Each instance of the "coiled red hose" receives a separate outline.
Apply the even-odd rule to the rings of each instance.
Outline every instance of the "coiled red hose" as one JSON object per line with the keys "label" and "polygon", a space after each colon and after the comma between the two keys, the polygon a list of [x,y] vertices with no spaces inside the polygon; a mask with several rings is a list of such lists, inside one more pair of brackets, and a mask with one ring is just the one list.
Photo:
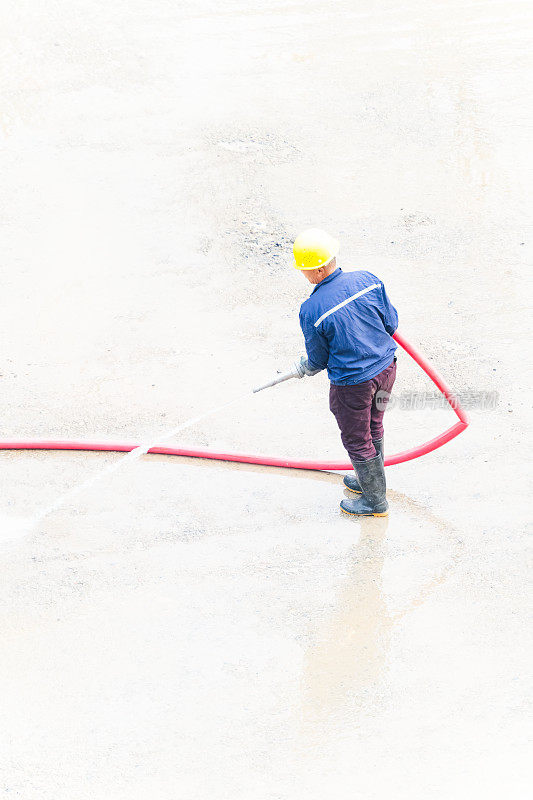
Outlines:
{"label": "coiled red hose", "polygon": [[[422,444],[405,451],[389,456],[385,460],[385,466],[397,464],[417,458],[435,450],[454,438],[468,426],[468,419],[451,390],[440,375],[430,364],[400,333],[396,332],[392,338],[410,355],[443,394],[457,416],[459,421],[436,437]],[[352,470],[352,464],[344,462],[329,462],[286,459],[236,453],[222,453],[204,450],[168,447],[153,447],[148,452],[154,454],[158,454],[201,458],[297,469],[335,471]],[[137,448],[137,444],[121,442],[93,442],[82,440],[34,440],[6,441],[0,440],[0,450],[59,450],[128,452]]]}

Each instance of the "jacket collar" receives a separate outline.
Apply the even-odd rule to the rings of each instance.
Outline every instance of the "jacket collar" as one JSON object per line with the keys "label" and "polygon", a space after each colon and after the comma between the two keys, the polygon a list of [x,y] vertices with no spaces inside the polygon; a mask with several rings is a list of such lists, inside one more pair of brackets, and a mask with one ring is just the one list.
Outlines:
{"label": "jacket collar", "polygon": [[325,278],[318,284],[314,288],[311,293],[312,296],[316,291],[329,282],[330,282],[340,275],[342,273],[342,269],[338,266],[333,273]]}

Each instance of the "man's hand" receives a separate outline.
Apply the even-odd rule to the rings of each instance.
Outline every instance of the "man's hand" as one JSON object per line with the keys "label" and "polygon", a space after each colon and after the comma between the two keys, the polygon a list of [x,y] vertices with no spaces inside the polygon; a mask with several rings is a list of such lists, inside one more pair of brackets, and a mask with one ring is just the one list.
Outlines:
{"label": "man's hand", "polygon": [[312,376],[323,370],[319,369],[311,369],[309,365],[309,361],[306,356],[302,356],[297,364],[299,369],[302,373],[302,378],[304,374],[306,376]]}

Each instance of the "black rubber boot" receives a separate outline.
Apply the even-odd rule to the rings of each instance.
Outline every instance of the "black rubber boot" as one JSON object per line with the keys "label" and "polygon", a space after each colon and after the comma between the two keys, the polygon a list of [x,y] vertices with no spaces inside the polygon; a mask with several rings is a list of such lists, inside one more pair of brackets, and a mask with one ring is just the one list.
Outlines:
{"label": "black rubber boot", "polygon": [[[361,488],[356,474],[350,474],[345,476],[343,482],[346,488],[355,493],[361,494]],[[381,456],[382,459],[384,459],[384,436],[380,440],[372,440],[377,454]]]}
{"label": "black rubber boot", "polygon": [[383,460],[380,454],[371,459],[366,461],[352,462],[356,471],[362,491],[362,496],[352,499],[344,499],[340,505],[342,512],[353,515],[376,516],[388,516],[388,504],[386,498],[386,484]]}

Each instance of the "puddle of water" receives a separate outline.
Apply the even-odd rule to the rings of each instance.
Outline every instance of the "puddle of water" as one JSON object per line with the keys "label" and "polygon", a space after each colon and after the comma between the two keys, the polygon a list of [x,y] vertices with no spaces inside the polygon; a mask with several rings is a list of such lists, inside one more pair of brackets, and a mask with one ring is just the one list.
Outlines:
{"label": "puddle of water", "polygon": [[[349,569],[345,582],[338,594],[336,608],[315,632],[315,640],[306,651],[302,679],[302,705],[300,709],[304,748],[320,746],[343,725],[341,719],[345,713],[352,715],[370,705],[386,690],[390,643],[394,627],[407,615],[424,604],[448,578],[459,563],[464,553],[464,544],[454,527],[420,504],[400,493],[389,491],[393,514],[385,518],[362,518],[358,521],[360,535],[349,558]],[[396,553],[393,560],[402,563],[409,557],[414,538],[409,536],[412,525],[425,540],[431,536],[437,549],[446,553],[444,563],[432,575],[421,581],[416,589],[410,588],[407,597],[398,597],[398,589],[402,589],[407,576],[400,575],[399,585],[390,585],[390,573],[387,580],[386,565],[391,558],[387,553],[395,539]],[[424,552],[419,557],[424,563],[429,555]],[[406,538],[405,553],[401,543]]]}
{"label": "puddle of water", "polygon": [[387,655],[389,638],[393,622],[383,595],[382,582],[382,571],[385,558],[384,541],[390,519],[386,518],[364,518],[360,520],[361,534],[350,560],[351,566],[346,583],[338,598],[337,609],[326,622],[315,643],[307,653],[304,681],[307,687],[306,702],[312,709],[329,708],[343,702],[347,693],[353,693],[377,681],[384,667]]}

